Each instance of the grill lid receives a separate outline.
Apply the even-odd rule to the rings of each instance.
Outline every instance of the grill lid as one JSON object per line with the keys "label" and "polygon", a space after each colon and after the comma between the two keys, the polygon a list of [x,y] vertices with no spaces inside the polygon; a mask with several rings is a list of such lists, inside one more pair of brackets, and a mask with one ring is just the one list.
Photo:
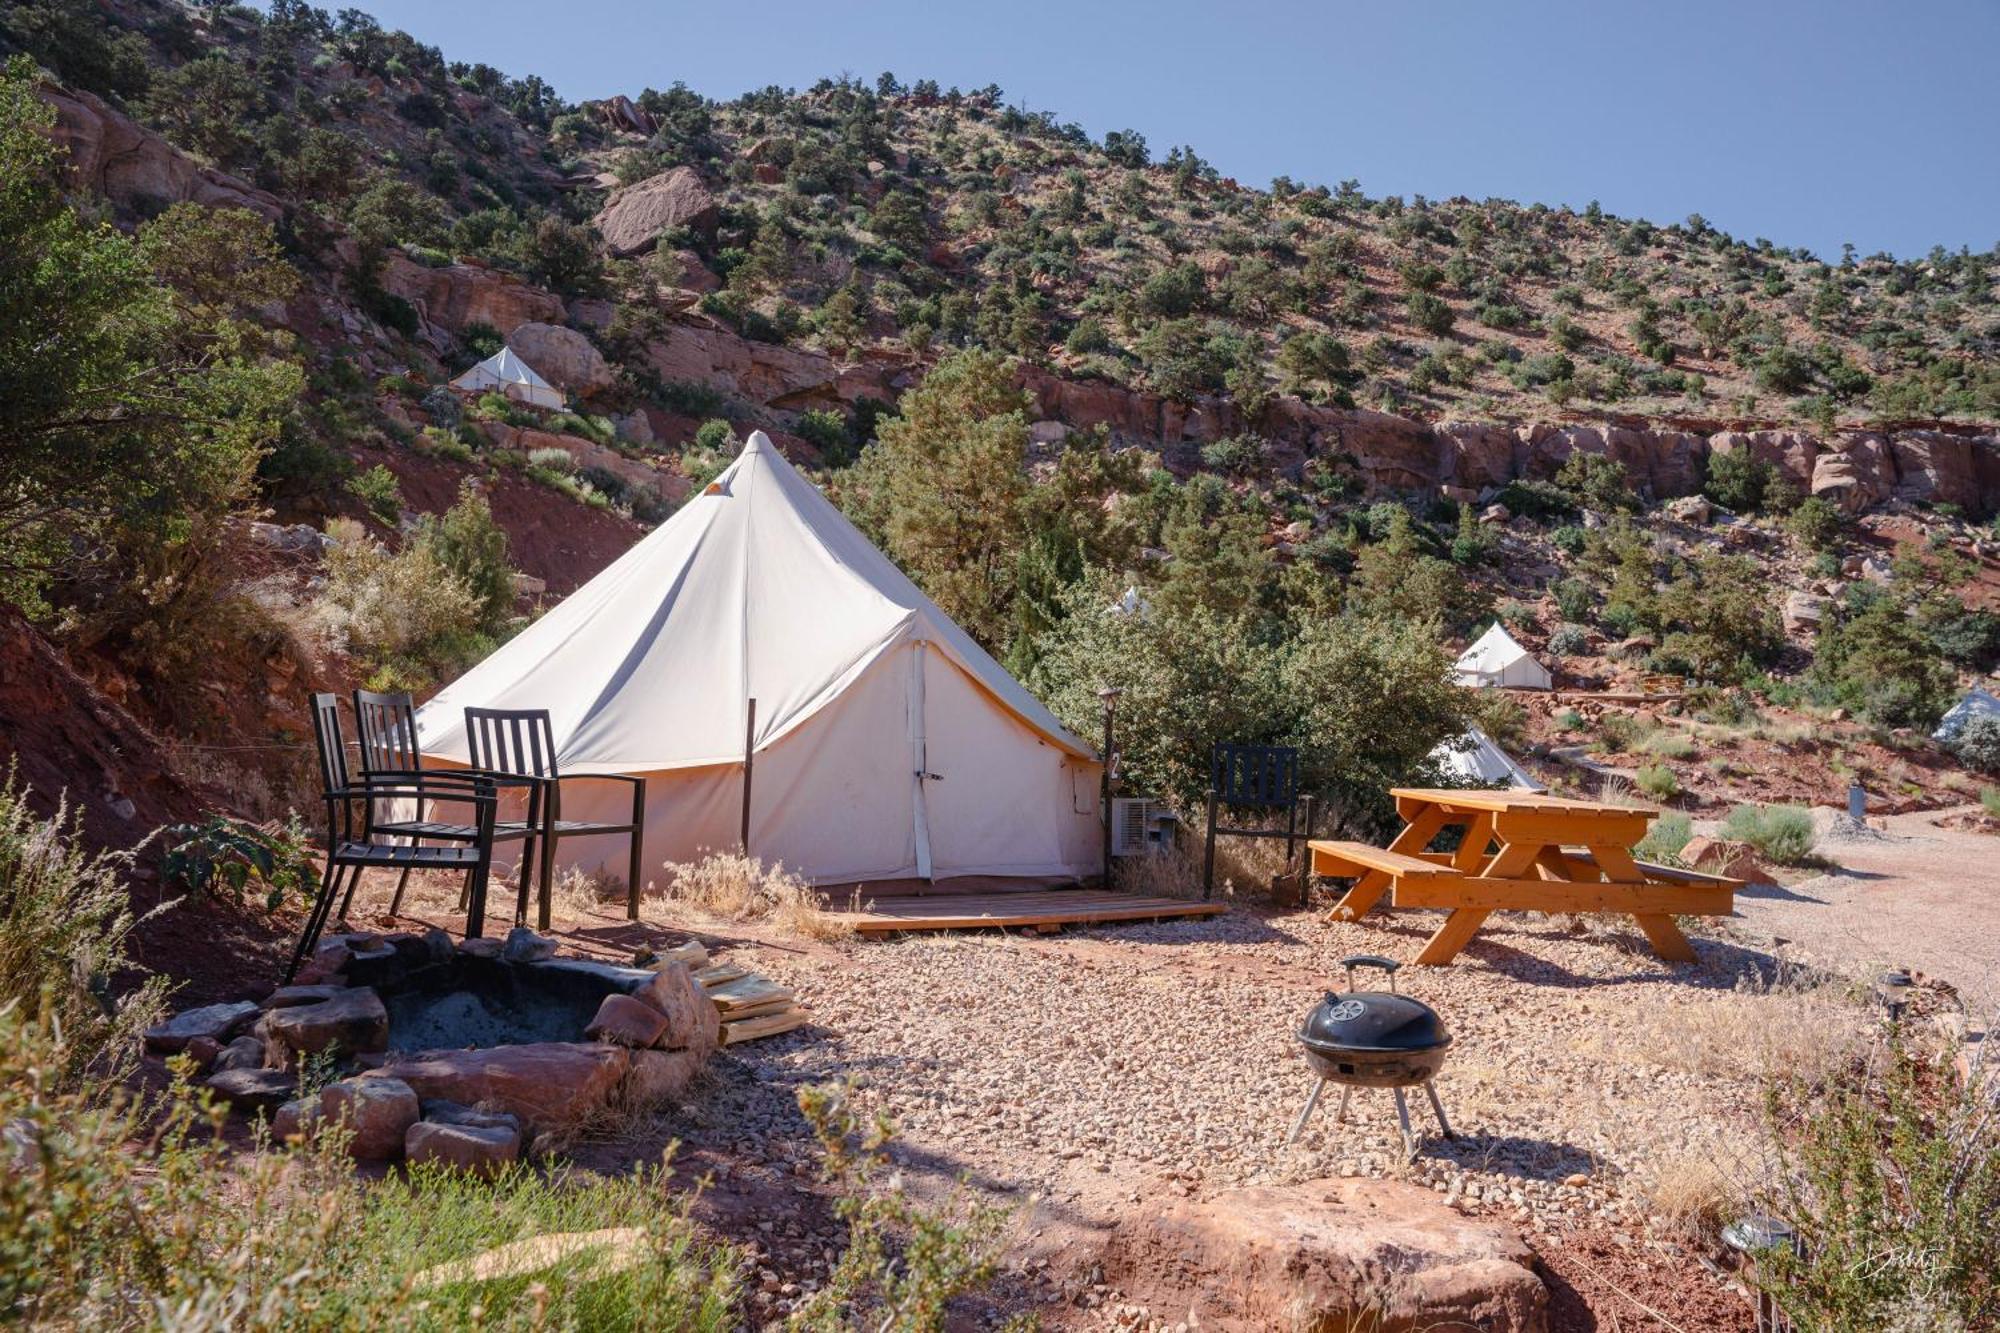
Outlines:
{"label": "grill lid", "polygon": [[[1392,960],[1369,954],[1342,959],[1350,987],[1347,992],[1331,992],[1311,1010],[1299,1032],[1299,1040],[1309,1048],[1328,1054],[1359,1051],[1388,1052],[1418,1052],[1434,1050],[1449,1045],[1452,1038],[1437,1013],[1425,1003],[1393,992],[1394,974],[1400,965]],[[1360,991],[1354,988],[1354,970],[1359,967],[1377,967],[1389,974],[1391,991]]]}

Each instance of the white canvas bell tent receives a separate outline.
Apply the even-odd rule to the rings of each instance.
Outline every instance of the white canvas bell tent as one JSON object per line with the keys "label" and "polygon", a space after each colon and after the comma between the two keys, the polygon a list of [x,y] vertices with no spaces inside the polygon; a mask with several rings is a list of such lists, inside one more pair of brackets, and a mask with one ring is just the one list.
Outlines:
{"label": "white canvas bell tent", "polygon": [[[425,705],[417,719],[424,754],[466,763],[465,706],[549,709],[562,774],[631,773],[648,781],[643,865],[650,869],[739,846],[748,703],[755,699],[749,852],[822,884],[980,875],[1073,880],[1101,868],[1097,757],[925,596],[757,431],[720,477],[632,550]],[[617,783],[565,782],[563,818],[630,820],[630,798]],[[623,837],[565,839],[558,845],[565,865],[625,873]]]}
{"label": "white canvas bell tent", "polygon": [[1484,731],[1474,725],[1463,736],[1443,741],[1431,753],[1430,757],[1446,777],[1466,785],[1483,786],[1503,784],[1510,788],[1539,792],[1547,789],[1499,747]]}
{"label": "white canvas bell tent", "polygon": [[1480,687],[1502,687],[1550,690],[1554,686],[1549,671],[1500,625],[1497,621],[1457,659],[1455,666],[1456,679],[1460,685]]}
{"label": "white canvas bell tent", "polygon": [[563,395],[509,349],[505,347],[451,381],[451,387],[472,393],[498,392],[507,398],[541,407],[560,409],[565,405]]}
{"label": "white canvas bell tent", "polygon": [[2000,699],[1982,688],[1975,687],[1943,715],[1939,725],[1932,735],[1934,740],[1945,742],[1956,740],[1959,734],[1973,718],[1981,716],[2000,717]]}

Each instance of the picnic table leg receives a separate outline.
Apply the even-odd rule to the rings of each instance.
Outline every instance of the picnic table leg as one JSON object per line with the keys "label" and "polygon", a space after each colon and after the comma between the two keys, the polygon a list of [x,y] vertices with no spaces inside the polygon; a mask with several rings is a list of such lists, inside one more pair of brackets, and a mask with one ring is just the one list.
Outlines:
{"label": "picnic table leg", "polygon": [[[1664,960],[1680,962],[1695,962],[1697,957],[1690,942],[1667,913],[1646,912],[1633,914],[1656,955]],[[1596,863],[1612,883],[1645,883],[1645,877],[1628,848],[1615,844],[1602,845],[1592,844],[1591,851]]]}
{"label": "picnic table leg", "polygon": [[[1488,909],[1459,908],[1452,911],[1414,961],[1431,967],[1448,965],[1462,948],[1472,939],[1490,914]],[[1513,844],[1503,843],[1500,850],[1488,863],[1481,878],[1512,878],[1522,874],[1537,863],[1543,847],[1533,843]]]}
{"label": "picnic table leg", "polygon": [[1414,961],[1419,965],[1434,966],[1448,965],[1465,945],[1471,941],[1490,913],[1484,909],[1461,908],[1453,911],[1430,939]]}
{"label": "picnic table leg", "polygon": [[[1330,911],[1330,919],[1338,921],[1358,920],[1376,905],[1391,883],[1391,876],[1381,871],[1370,871],[1358,880]],[[1447,821],[1446,813],[1433,807],[1425,807],[1392,840],[1388,850],[1414,856],[1423,850],[1444,826]]]}
{"label": "picnic table leg", "polygon": [[1635,918],[1657,956],[1665,960],[1679,962],[1696,962],[1697,957],[1691,944],[1669,915],[1662,913],[1634,913]]}

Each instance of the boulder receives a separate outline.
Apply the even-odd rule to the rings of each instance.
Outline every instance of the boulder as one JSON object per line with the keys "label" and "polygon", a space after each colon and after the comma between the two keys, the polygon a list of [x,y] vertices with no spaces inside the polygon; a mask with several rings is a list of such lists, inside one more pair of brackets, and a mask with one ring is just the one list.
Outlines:
{"label": "boulder", "polygon": [[1701,872],[1739,880],[1749,884],[1776,884],[1776,880],[1759,859],[1755,849],[1748,843],[1716,838],[1698,836],[1690,839],[1683,847],[1680,856],[1681,861],[1691,868]]}
{"label": "boulder", "polygon": [[1794,590],[1786,596],[1783,611],[1783,619],[1786,630],[1794,632],[1816,631],[1823,622],[1827,603],[1825,598]]}
{"label": "boulder", "polygon": [[274,223],[283,219],[284,207],[275,196],[225,172],[203,166],[156,133],[141,126],[93,94],[44,83],[36,90],[56,114],[50,137],[66,152],[65,168],[71,184],[84,194],[101,195],[125,213],[156,211],[175,202],[247,209]]}
{"label": "boulder", "polygon": [[220,1042],[210,1036],[198,1036],[187,1043],[180,1053],[192,1061],[197,1072],[210,1072],[224,1048]]}
{"label": "boulder", "polygon": [[1815,461],[1809,493],[1835,505],[1845,513],[1856,514],[1886,500],[1894,493],[1896,481],[1895,466],[1887,438],[1877,434],[1865,433],[1847,437],[1837,449],[1820,455]]}
{"label": "boulder", "polygon": [[355,953],[343,938],[323,940],[295,977],[296,982],[303,985],[338,984],[344,975],[347,967],[353,960]]}
{"label": "boulder", "polygon": [[1712,506],[1705,497],[1698,495],[1687,495],[1670,501],[1662,507],[1669,517],[1679,521],[1699,525],[1706,525],[1712,516]]}
{"label": "boulder", "polygon": [[1465,1217],[1430,1191],[1397,1182],[1323,1178],[1287,1187],[1257,1187],[1224,1191],[1203,1202],[1177,1201],[1127,1216],[1112,1241],[1106,1267],[1133,1274],[1129,1284],[1171,1281],[1178,1289],[1153,1303],[1188,1304],[1190,1326],[1251,1329],[1283,1328],[1401,1330],[1472,1328],[1492,1333],[1540,1333],[1547,1328],[1549,1297],[1528,1246],[1511,1230],[1495,1222]]}
{"label": "boulder", "polygon": [[403,1146],[405,1155],[410,1166],[432,1163],[483,1177],[495,1174],[519,1158],[521,1137],[517,1128],[420,1121],[408,1127]]}
{"label": "boulder", "polygon": [[370,1075],[333,1082],[314,1096],[292,1101],[280,1108],[273,1122],[273,1134],[281,1141],[288,1140],[317,1119],[345,1127],[352,1133],[347,1150],[356,1160],[387,1161],[402,1156],[406,1135],[421,1113],[417,1093],[407,1084],[393,1078]]}
{"label": "boulder", "polygon": [[604,1104],[622,1080],[630,1063],[624,1048],[598,1043],[546,1042],[472,1050],[435,1052],[390,1063],[362,1077],[391,1077],[409,1084],[421,1096],[490,1107],[515,1115],[530,1129],[545,1130],[570,1126]]}
{"label": "boulder", "polygon": [[629,1105],[646,1108],[673,1102],[680,1098],[705,1065],[707,1054],[694,1048],[674,1051],[642,1050],[632,1052],[628,1071],[620,1095]]}
{"label": "boulder", "polygon": [[210,1075],[202,1085],[213,1091],[238,1111],[253,1113],[275,1110],[293,1098],[297,1088],[296,1078],[287,1071],[258,1068],[233,1068]]}
{"label": "boulder", "polygon": [[612,130],[626,132],[650,138],[658,129],[655,118],[625,95],[619,94],[599,102],[585,104],[585,109],[593,111],[601,123]]}
{"label": "boulder", "polygon": [[458,335],[474,324],[486,324],[508,338],[522,325],[530,322],[559,323],[567,314],[562,299],[554,294],[530,285],[515,276],[477,264],[462,262],[434,268],[419,264],[399,252],[392,252],[384,263],[379,281],[384,291],[409,301],[424,322]]}
{"label": "boulder", "polygon": [[620,258],[634,257],[654,249],[662,233],[679,227],[704,232],[713,231],[721,213],[716,199],[692,168],[682,166],[613,192],[594,221],[612,256]]}
{"label": "boulder", "polygon": [[608,388],[615,382],[615,375],[605,358],[584,334],[563,326],[538,322],[520,324],[508,337],[508,345],[527,364],[560,389],[582,396]]}
{"label": "boulder", "polygon": [[1441,448],[1441,479],[1451,486],[1475,491],[1483,488],[1504,486],[1517,475],[1516,451],[1520,442],[1512,431],[1491,424],[1447,421],[1435,427]]}
{"label": "boulder", "polygon": [[1503,525],[1509,522],[1513,516],[1506,505],[1499,503],[1494,503],[1486,508],[1479,516],[1479,523],[1487,525]]}
{"label": "boulder", "polygon": [[606,996],[585,1033],[588,1037],[626,1047],[642,1049],[652,1047],[667,1029],[667,1017],[657,1009],[630,996],[614,994]]}
{"label": "boulder", "polygon": [[342,990],[336,997],[316,1003],[269,1010],[262,1023],[268,1039],[295,1053],[303,1054],[335,1049],[345,1052],[381,1051],[386,1048],[389,1028],[387,1011],[373,988],[359,987]]}
{"label": "boulder", "polygon": [[489,1128],[504,1128],[518,1132],[522,1127],[519,1118],[508,1112],[481,1109],[444,1099],[423,1099],[421,1103],[421,1113],[424,1120],[438,1123]]}
{"label": "boulder", "polygon": [[720,1020],[715,1004],[703,991],[684,962],[672,962],[660,966],[646,984],[633,992],[634,997],[662,1014],[666,1021],[655,1045],[667,1050],[690,1049],[699,1052],[704,1059],[719,1046]]}
{"label": "boulder", "polygon": [[221,1044],[256,1020],[261,1010],[257,1004],[245,1001],[210,1005],[188,1010],[146,1031],[144,1041],[147,1050],[158,1054],[170,1054],[182,1051],[196,1038],[207,1038]]}
{"label": "boulder", "polygon": [[1894,496],[1917,503],[1951,503],[1973,514],[1984,512],[1974,462],[1973,441],[1967,437],[1935,431],[1919,431],[1896,435],[1890,443],[1898,479]]}

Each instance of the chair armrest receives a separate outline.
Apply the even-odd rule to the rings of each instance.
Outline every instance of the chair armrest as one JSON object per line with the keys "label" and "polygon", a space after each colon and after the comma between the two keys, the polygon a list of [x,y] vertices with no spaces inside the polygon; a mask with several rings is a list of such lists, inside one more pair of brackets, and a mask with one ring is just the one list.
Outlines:
{"label": "chair armrest", "polygon": [[489,782],[445,791],[409,784],[396,785],[370,781],[358,786],[325,791],[326,800],[348,800],[415,799],[491,806],[498,798]]}
{"label": "chair armrest", "polygon": [[386,780],[411,785],[447,784],[474,785],[482,783],[495,788],[530,788],[550,780],[523,775],[507,774],[485,769],[461,768],[457,769],[367,770],[358,776],[361,783],[371,785],[378,781]]}

